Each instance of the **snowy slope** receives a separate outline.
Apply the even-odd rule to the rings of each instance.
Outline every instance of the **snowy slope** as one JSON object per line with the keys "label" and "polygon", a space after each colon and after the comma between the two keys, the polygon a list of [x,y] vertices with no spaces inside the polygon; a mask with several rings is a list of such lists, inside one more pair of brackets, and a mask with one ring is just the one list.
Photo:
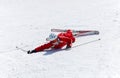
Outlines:
{"label": "snowy slope", "polygon": [[[120,48],[119,50],[120,42],[120,35],[119,37],[120,31],[120,1],[118,0],[62,0],[58,1],[54,0],[0,0],[0,78],[120,78]],[[101,40],[99,41],[88,44],[82,45],[79,47],[74,48],[68,51],[61,51],[48,53],[46,52],[38,53],[29,55],[24,52],[21,51],[16,49],[15,47],[18,46],[22,47],[27,50],[32,49],[46,42],[45,39],[49,34],[51,28],[76,29],[87,29],[96,30],[100,31],[100,35],[96,36],[80,37],[82,38],[77,39],[75,43],[72,45],[76,45],[96,39],[101,38]]]}

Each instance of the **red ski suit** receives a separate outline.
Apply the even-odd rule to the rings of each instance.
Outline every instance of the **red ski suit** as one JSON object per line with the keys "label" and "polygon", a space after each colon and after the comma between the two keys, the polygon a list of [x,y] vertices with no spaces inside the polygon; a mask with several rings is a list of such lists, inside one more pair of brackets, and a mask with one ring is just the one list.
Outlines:
{"label": "red ski suit", "polygon": [[57,38],[58,36],[57,41],[55,44],[53,41],[51,41],[46,44],[40,46],[36,48],[35,49],[36,52],[42,51],[46,49],[52,48],[55,49],[59,49],[65,46],[66,45],[71,47],[73,45],[71,44],[75,42],[75,38],[72,33],[71,30],[68,30],[64,33],[62,33],[58,34]]}

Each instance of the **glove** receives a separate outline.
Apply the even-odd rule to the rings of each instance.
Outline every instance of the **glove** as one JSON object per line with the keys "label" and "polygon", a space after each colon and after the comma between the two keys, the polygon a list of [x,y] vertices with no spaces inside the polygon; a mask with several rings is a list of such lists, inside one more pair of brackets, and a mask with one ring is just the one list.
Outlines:
{"label": "glove", "polygon": [[71,46],[66,46],[66,50],[67,49],[71,48]]}
{"label": "glove", "polygon": [[29,51],[31,50],[27,51],[27,54],[37,53],[36,52],[35,50]]}

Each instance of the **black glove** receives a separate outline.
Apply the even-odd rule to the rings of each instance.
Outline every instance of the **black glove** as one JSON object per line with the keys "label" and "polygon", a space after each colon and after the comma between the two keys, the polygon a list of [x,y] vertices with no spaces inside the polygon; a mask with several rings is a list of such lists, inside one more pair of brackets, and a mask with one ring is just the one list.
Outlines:
{"label": "black glove", "polygon": [[30,51],[27,51],[27,55],[28,54],[36,53],[36,50],[32,50],[32,51],[28,50]]}

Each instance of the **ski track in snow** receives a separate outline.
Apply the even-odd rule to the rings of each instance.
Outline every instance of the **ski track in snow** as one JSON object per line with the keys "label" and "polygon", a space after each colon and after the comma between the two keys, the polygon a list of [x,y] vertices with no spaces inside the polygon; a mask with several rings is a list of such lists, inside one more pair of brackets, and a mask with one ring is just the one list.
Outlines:
{"label": "ski track in snow", "polygon": [[[30,0],[18,1],[12,0],[11,2],[2,0],[0,2],[0,59],[0,78],[120,78],[120,60],[119,62],[120,54],[120,48],[119,50],[120,42],[120,35],[119,37],[120,31],[120,1],[118,0],[99,0],[101,1],[95,0],[73,0],[75,1],[69,0],[62,0],[57,2],[53,0],[49,1],[37,0],[32,1]],[[52,28],[75,29],[80,30],[85,29],[96,30],[100,31],[100,35],[83,37],[77,39],[75,43],[72,45],[78,45],[82,43],[90,41],[95,39],[102,38],[100,39],[102,40],[91,43],[83,45],[80,46],[67,51],[66,50],[54,52],[50,51],[52,53],[45,52],[37,53],[28,55],[27,53],[20,51],[22,50],[18,50],[14,47],[18,46],[23,48],[26,50],[33,49],[38,46],[44,43],[46,43],[45,38],[49,35],[51,27]]]}

